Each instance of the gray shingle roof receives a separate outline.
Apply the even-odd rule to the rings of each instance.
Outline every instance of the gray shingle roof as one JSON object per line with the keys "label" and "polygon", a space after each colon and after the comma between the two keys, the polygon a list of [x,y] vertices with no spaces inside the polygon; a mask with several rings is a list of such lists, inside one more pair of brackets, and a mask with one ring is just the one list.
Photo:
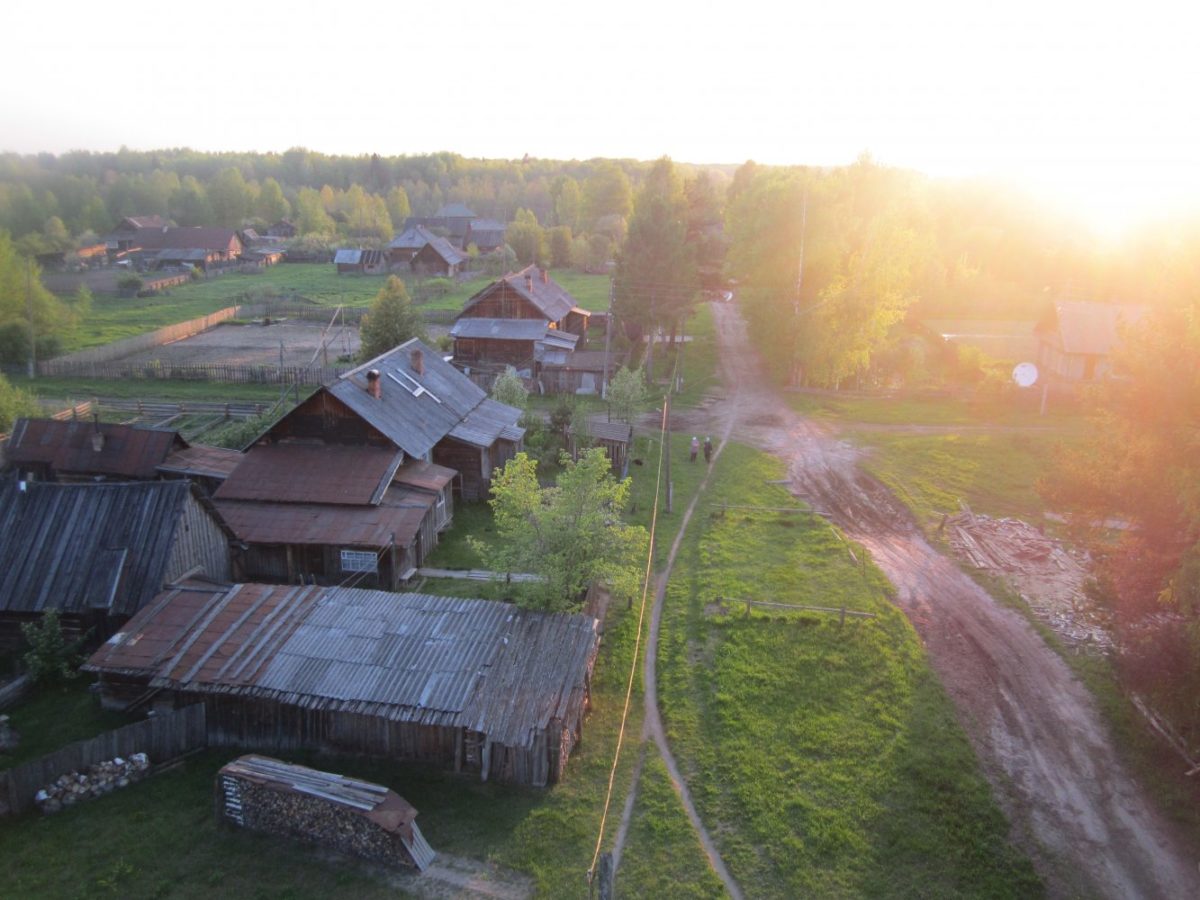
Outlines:
{"label": "gray shingle roof", "polygon": [[468,300],[464,306],[464,313],[469,309],[506,285],[514,292],[528,301],[552,322],[559,322],[578,307],[577,301],[561,286],[535,265],[532,265],[515,273],[511,273],[485,287]]}

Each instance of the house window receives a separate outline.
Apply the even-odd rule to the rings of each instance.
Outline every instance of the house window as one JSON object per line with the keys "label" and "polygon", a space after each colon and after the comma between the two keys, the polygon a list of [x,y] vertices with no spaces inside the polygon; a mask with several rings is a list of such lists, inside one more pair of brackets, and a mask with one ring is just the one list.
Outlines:
{"label": "house window", "polygon": [[375,553],[371,552],[348,550],[340,550],[342,573],[377,573],[377,557]]}

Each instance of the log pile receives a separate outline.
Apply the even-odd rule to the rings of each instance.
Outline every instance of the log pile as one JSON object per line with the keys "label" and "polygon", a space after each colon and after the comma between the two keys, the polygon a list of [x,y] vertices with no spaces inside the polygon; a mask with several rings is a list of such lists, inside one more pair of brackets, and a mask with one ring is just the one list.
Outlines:
{"label": "log pile", "polygon": [[140,780],[149,773],[150,763],[146,753],[135,753],[127,759],[119,757],[101,762],[89,767],[85,773],[73,772],[59,776],[53,783],[38,791],[34,801],[43,813],[51,814],[85,800],[104,795]]}
{"label": "log pile", "polygon": [[229,763],[217,773],[217,819],[236,826],[307,841],[329,849],[392,867],[426,868],[435,856],[414,821],[417,811],[398,795],[384,787],[251,754]]}
{"label": "log pile", "polygon": [[974,513],[964,505],[962,513],[943,520],[941,530],[953,550],[977,569],[1003,578],[1013,585],[1038,617],[1068,643],[1077,647],[1090,647],[1105,651],[1111,648],[1112,642],[1108,629],[1084,593],[1083,587],[1088,577],[1089,560],[1085,554],[1073,552],[1029,523],[1010,518],[995,518]]}

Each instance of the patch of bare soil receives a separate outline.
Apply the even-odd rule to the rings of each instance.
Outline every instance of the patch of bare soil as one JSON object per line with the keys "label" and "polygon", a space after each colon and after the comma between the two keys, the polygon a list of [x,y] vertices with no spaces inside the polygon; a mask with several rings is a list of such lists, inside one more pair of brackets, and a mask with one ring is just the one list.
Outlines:
{"label": "patch of bare soil", "polygon": [[1086,553],[1070,549],[1029,523],[1011,518],[996,519],[967,511],[946,520],[941,530],[957,556],[981,571],[1002,578],[1016,590],[1038,618],[1070,646],[1080,649],[1107,651],[1112,647],[1111,637],[1103,620],[1085,594],[1084,586],[1089,576],[1089,559]]}
{"label": "patch of bare soil", "polygon": [[321,323],[284,321],[273,324],[219,325],[200,334],[129,356],[121,361],[133,363],[158,361],[165,365],[278,365],[282,354],[284,366],[306,366],[312,363],[334,365],[339,356],[357,354],[359,347],[358,327],[353,326],[326,328]]}
{"label": "patch of bare soil", "polygon": [[[1122,766],[1090,694],[1023,617],[1001,606],[952,562],[929,545],[902,505],[885,487],[859,470],[857,450],[795,414],[765,380],[735,307],[714,305],[727,385],[738,385],[737,402],[714,410],[727,424],[738,421],[738,437],[787,461],[792,491],[865,546],[896,588],[896,601],[914,624],[968,734],[997,799],[1013,824],[1014,839],[1032,858],[1054,897],[1175,898],[1200,896],[1200,882],[1194,852],[1189,852]],[[751,424],[776,420],[779,426]]]}
{"label": "patch of bare soil", "polygon": [[534,882],[531,877],[484,862],[439,852],[433,863],[425,872],[395,872],[391,874],[390,882],[409,895],[427,900],[451,900],[455,898],[495,898],[499,900],[525,900],[534,894]]}

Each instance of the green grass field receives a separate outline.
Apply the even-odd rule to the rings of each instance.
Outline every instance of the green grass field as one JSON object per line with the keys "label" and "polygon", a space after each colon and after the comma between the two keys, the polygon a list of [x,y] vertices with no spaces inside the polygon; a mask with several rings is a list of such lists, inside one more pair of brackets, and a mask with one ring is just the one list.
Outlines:
{"label": "green grass field", "polygon": [[[714,503],[787,507],[792,502],[779,487],[765,483],[784,474],[778,461],[732,443],[718,462],[720,479],[685,540],[669,589],[660,664],[661,695],[668,734],[703,817],[747,897],[1030,897],[1041,891],[1030,865],[1007,843],[1007,823],[993,803],[949,701],[931,674],[911,625],[885,596],[883,576],[854,562],[828,524],[814,516],[720,509]],[[837,615],[753,611],[734,601],[724,613],[713,613],[718,597],[851,608],[876,613],[878,619],[839,621]]]}
{"label": "green grass field", "polygon": [[[161,296],[142,298],[97,297],[90,312],[74,331],[64,336],[64,351],[71,351],[97,346],[211,313],[229,306],[271,298],[312,302],[331,309],[339,305],[367,307],[387,279],[382,275],[338,275],[332,264],[281,264],[253,274],[233,273],[176,287]],[[588,275],[566,270],[552,272],[553,277],[576,298],[582,307],[591,310],[607,310],[609,278],[604,275]],[[449,293],[421,305],[422,309],[441,310],[460,309],[466,300],[494,279],[484,276],[459,283]]]}

